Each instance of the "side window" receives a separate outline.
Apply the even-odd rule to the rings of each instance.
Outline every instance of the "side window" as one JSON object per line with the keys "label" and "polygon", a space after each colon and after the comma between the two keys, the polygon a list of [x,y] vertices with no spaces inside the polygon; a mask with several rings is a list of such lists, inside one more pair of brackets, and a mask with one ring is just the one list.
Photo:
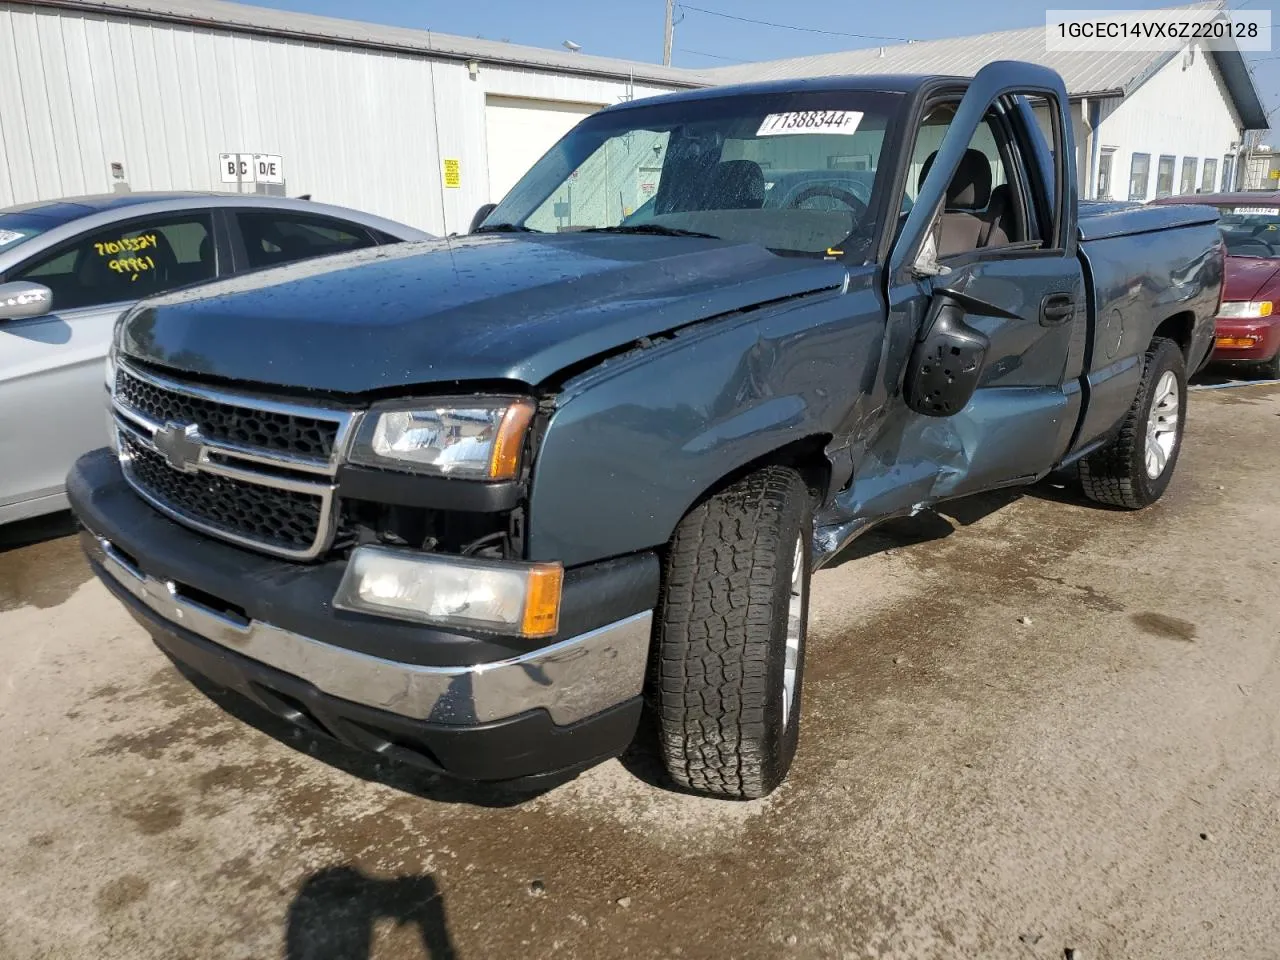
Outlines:
{"label": "side window", "polygon": [[250,268],[268,267],[304,259],[374,246],[375,242],[371,234],[358,225],[330,218],[271,211],[239,211],[236,215],[243,239]]}
{"label": "side window", "polygon": [[[966,153],[947,190],[944,208],[935,227],[938,258],[943,258],[1022,242],[1030,236],[1028,212],[1025,208],[1023,194],[1010,166],[1017,155],[1002,118],[993,109],[971,138]],[[903,210],[914,203],[953,120],[956,103],[943,103],[931,109],[921,124],[910,161]]]}
{"label": "side window", "polygon": [[1175,162],[1175,157],[1164,155],[1159,158],[1157,171],[1156,194],[1157,198],[1172,196]]}
{"label": "side window", "polygon": [[35,281],[49,287],[53,294],[53,310],[60,311],[136,300],[177,287],[212,280],[217,273],[210,215],[203,212],[124,222],[77,239],[22,267],[7,279]]}
{"label": "side window", "polygon": [[1195,190],[1198,160],[1196,157],[1184,157],[1182,164],[1182,173],[1179,194],[1192,194]]}
{"label": "side window", "polygon": [[1128,199],[1132,201],[1146,201],[1150,175],[1150,155],[1143,153],[1133,153],[1131,161],[1129,192]]}
{"label": "side window", "polygon": [[1207,158],[1204,160],[1201,186],[1201,191],[1205,193],[1212,193],[1215,188],[1218,162],[1216,158]]}

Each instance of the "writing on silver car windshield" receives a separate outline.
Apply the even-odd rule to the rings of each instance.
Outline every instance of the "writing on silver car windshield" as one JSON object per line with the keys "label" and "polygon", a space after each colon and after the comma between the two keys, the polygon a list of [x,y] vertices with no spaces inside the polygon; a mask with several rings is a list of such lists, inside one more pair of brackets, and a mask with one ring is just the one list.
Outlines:
{"label": "writing on silver car windshield", "polygon": [[489,216],[480,230],[549,233],[580,232],[686,237],[756,243],[780,254],[822,256],[868,248],[877,230],[879,163],[895,101],[886,95],[846,92],[805,95],[710,98],[672,111],[659,104],[605,111],[582,123],[535,165]]}

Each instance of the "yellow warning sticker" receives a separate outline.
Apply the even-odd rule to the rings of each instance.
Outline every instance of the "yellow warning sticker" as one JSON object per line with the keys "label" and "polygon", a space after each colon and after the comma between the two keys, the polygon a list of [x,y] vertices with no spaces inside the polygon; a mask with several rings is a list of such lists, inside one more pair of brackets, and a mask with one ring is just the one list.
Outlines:
{"label": "yellow warning sticker", "polygon": [[444,177],[444,183],[447,188],[459,188],[461,184],[460,161],[457,159],[443,159]]}

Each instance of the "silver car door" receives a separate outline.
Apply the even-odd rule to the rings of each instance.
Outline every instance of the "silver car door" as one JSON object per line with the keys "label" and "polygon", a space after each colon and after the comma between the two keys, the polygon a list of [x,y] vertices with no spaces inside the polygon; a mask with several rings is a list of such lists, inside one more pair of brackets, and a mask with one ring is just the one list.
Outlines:
{"label": "silver car door", "polygon": [[0,465],[0,523],[64,509],[63,484],[68,470],[78,455],[107,443],[104,397],[104,362],[115,321],[132,303],[124,302],[75,309],[24,320],[0,321]]}
{"label": "silver car door", "polygon": [[45,285],[54,293],[51,314],[21,321],[0,321],[0,523],[61,509],[65,477],[77,456],[107,444],[104,378],[105,360],[116,320],[139,299],[177,287],[213,279],[217,272],[212,213],[206,209],[128,219],[68,242],[6,273],[5,280],[27,280]]}

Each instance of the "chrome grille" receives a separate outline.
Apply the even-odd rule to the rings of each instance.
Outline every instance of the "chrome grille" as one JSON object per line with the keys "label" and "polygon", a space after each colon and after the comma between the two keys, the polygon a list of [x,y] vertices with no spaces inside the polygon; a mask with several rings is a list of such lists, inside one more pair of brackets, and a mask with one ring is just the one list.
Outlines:
{"label": "chrome grille", "polygon": [[334,543],[337,515],[335,475],[342,449],[356,417],[351,411],[294,405],[180,381],[118,364],[112,396],[119,456],[126,479],[143,498],[176,521],[222,539],[291,559],[316,559]]}
{"label": "chrome grille", "polygon": [[121,369],[116,378],[116,398],[124,405],[158,423],[178,422],[198,425],[200,434],[206,438],[328,462],[334,452],[339,424],[331,420],[278,411],[267,411],[166,389]]}

